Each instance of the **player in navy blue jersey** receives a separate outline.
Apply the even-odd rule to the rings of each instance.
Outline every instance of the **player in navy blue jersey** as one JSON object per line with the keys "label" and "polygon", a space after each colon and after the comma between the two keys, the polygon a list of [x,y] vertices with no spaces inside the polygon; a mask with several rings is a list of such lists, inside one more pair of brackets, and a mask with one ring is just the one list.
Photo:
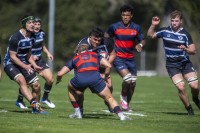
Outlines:
{"label": "player in navy blue jersey", "polygon": [[[34,21],[34,30],[36,37],[36,41],[32,48],[32,52],[33,58],[38,66],[42,67],[42,70],[38,71],[38,74],[44,78],[46,82],[45,81],[44,90],[44,94],[43,94],[41,102],[46,104],[49,108],[55,108],[55,107],[54,103],[51,102],[48,97],[52,87],[53,83],[53,74],[51,70],[46,62],[43,58],[42,56],[42,52],[44,52],[51,61],[53,61],[53,56],[48,50],[44,44],[45,33],[44,32],[41,28],[42,24],[41,19],[37,17],[36,17]],[[18,96],[18,102],[24,103],[23,100],[23,96],[20,92]],[[25,104],[21,104],[24,105],[24,106],[19,106],[20,108],[24,108]],[[18,103],[17,105],[19,105]]]}
{"label": "player in navy blue jersey", "polygon": [[195,44],[193,42],[192,38],[188,32],[182,27],[182,14],[180,11],[176,10],[171,13],[171,25],[167,27],[165,27],[158,29],[155,33],[155,27],[160,23],[160,19],[156,16],[152,18],[152,23],[148,31],[147,35],[152,38],[162,38],[163,40],[164,47],[166,59],[166,68],[171,79],[174,84],[178,90],[179,97],[187,110],[189,115],[194,115],[194,112],[188,98],[185,88],[184,79],[188,82],[189,86],[191,89],[192,97],[194,102],[200,110],[200,102],[198,97],[199,95],[198,83],[198,79],[197,74],[189,58],[189,55],[194,55],[196,52]]}
{"label": "player in navy blue jersey", "polygon": [[[115,57],[115,53],[113,47],[110,43],[109,40],[103,37],[104,33],[102,32],[104,31],[97,27],[93,29],[92,29],[88,37],[83,38],[78,44],[77,47],[83,44],[87,44],[89,47],[89,49],[101,55],[105,58],[112,64],[113,61]],[[106,84],[112,93],[113,90],[112,81],[111,77],[109,73],[110,69],[108,68],[106,69],[102,67],[100,67],[99,71]],[[81,95],[79,97],[79,102],[81,109],[82,111],[83,109],[83,105],[84,97],[85,96]],[[109,106],[107,102],[105,100],[105,104],[109,107],[108,108],[112,113],[112,111]],[[104,74],[106,73],[107,70],[108,72],[108,74]]]}
{"label": "player in navy blue jersey", "polygon": [[108,102],[109,105],[112,109],[118,116],[121,120],[130,120],[130,118],[124,115],[118,104],[114,98],[113,97],[109,89],[101,77],[99,72],[98,70],[99,64],[104,66],[106,68],[111,68],[111,64],[103,57],[95,52],[89,51],[88,50],[89,47],[88,44],[82,44],[77,47],[77,51],[75,56],[57,73],[57,82],[55,83],[59,83],[61,80],[63,75],[67,73],[73,69],[76,69],[75,76],[70,81],[68,85],[68,95],[72,105],[74,108],[75,113],[68,116],[71,118],[75,118],[82,119],[82,115],[79,104],[78,103],[78,99],[77,95],[83,93],[87,87],[94,93],[95,93],[100,97]]}
{"label": "player in navy blue jersey", "polygon": [[[39,79],[36,75],[35,71],[40,71],[42,68],[36,64],[31,54],[31,50],[33,45],[34,45],[36,38],[35,34],[33,33],[34,31],[34,17],[32,16],[26,16],[21,19],[22,28],[11,36],[9,40],[9,45],[7,49],[7,52],[4,59],[4,67],[5,73],[9,76],[11,80],[13,80],[19,84],[20,90],[23,95],[30,103],[32,107],[32,113],[38,113],[45,114],[48,112],[46,112],[41,108],[39,103],[40,95],[40,86]],[[32,95],[31,92],[27,86],[30,86],[32,89]]]}
{"label": "player in navy blue jersey", "polygon": [[[141,52],[143,48],[142,48],[145,44],[144,35],[143,35],[141,27],[137,24],[131,21],[131,20],[133,16],[133,8],[129,5],[125,5],[120,8],[121,15],[121,21],[115,23],[110,25],[106,33],[105,32],[105,37],[114,39],[114,48],[116,53],[116,57],[113,63],[113,65],[115,69],[122,78],[123,80],[122,84],[122,88],[120,98],[120,104],[123,110],[129,111],[133,111],[130,108],[129,104],[133,95],[135,89],[137,76],[137,70],[136,66],[134,48],[136,48],[137,52]],[[136,44],[135,45],[136,40],[140,43]]]}

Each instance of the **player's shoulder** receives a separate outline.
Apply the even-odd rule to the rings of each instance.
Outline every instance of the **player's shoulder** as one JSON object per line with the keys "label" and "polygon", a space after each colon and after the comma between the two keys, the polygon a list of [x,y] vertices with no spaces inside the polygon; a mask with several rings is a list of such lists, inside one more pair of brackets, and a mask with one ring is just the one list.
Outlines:
{"label": "player's shoulder", "polygon": [[190,34],[186,29],[182,28],[179,33],[185,34],[188,35]]}
{"label": "player's shoulder", "polygon": [[15,41],[22,39],[23,36],[22,35],[20,32],[21,31],[17,31],[11,35],[9,40],[12,41],[14,40]]}

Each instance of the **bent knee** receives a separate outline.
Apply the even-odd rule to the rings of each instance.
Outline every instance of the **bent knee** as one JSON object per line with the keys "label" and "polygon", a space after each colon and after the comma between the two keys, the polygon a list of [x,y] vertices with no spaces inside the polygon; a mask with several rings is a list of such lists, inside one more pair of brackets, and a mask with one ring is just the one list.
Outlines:
{"label": "bent knee", "polygon": [[184,90],[185,86],[185,84],[183,80],[178,80],[174,82],[175,85],[178,89],[180,91]]}
{"label": "bent knee", "polygon": [[194,89],[198,89],[198,78],[196,77],[190,77],[192,78],[188,78],[187,81],[190,87]]}
{"label": "bent knee", "polygon": [[34,83],[33,82],[32,87],[35,92],[39,92],[40,90],[40,83],[38,81]]}
{"label": "bent knee", "polygon": [[128,74],[127,75],[123,77],[123,81],[128,84],[132,84],[136,82],[137,78],[137,76],[135,76],[130,73]]}

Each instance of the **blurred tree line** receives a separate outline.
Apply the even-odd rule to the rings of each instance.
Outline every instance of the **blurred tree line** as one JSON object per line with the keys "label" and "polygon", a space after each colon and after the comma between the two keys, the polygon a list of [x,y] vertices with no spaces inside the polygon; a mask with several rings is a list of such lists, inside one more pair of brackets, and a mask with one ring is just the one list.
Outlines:
{"label": "blurred tree line", "polygon": [[[88,35],[91,29],[97,26],[101,28],[106,31],[109,25],[120,20],[120,13],[119,8],[124,4],[131,4],[134,8],[134,12],[133,21],[141,26],[143,30],[145,36],[148,29],[151,23],[151,18],[156,15],[160,17],[162,21],[169,22],[165,18],[172,10],[177,9],[181,10],[184,15],[184,26],[191,34],[193,38],[194,43],[197,44],[197,48],[200,48],[199,44],[200,38],[199,39],[200,17],[199,13],[200,11],[200,0],[157,0],[150,1],[152,0],[103,0],[99,1],[89,0],[55,0],[55,30],[54,55],[55,59],[54,64],[55,71],[62,66],[73,54],[73,50],[78,42],[84,37]],[[11,34],[18,30],[21,26],[20,20],[24,15],[28,13],[41,18],[42,20],[42,28],[46,33],[46,45],[48,41],[48,22],[49,0],[0,0],[0,42],[2,58],[3,58],[8,44],[8,40]],[[159,46],[163,46],[158,44],[158,40],[153,40],[146,38],[147,45],[145,46],[145,50],[153,52],[158,53],[157,57],[161,56],[159,52]],[[200,61],[200,56],[198,52],[197,55],[191,58],[194,62],[197,67]],[[165,62],[162,58],[157,61],[157,65],[161,62]],[[165,26],[169,25],[168,22]]]}

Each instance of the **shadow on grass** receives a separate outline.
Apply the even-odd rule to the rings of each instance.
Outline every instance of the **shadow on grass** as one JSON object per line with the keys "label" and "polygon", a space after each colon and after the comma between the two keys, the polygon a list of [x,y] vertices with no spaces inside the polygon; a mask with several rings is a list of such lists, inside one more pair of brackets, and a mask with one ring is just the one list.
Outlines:
{"label": "shadow on grass", "polygon": [[19,110],[21,111],[15,110],[10,111],[8,112],[21,113],[32,113],[31,110]]}
{"label": "shadow on grass", "polygon": [[161,112],[161,113],[174,115],[189,115],[187,113],[183,113],[175,112]]}
{"label": "shadow on grass", "polygon": [[116,119],[112,117],[115,117],[113,116],[115,115],[111,114],[97,113],[93,114],[95,113],[87,113],[83,115],[83,118],[90,119]]}
{"label": "shadow on grass", "polygon": [[[111,120],[116,119],[114,115],[115,114],[109,114],[97,113],[99,114],[95,113],[85,113],[87,114],[83,114],[83,119],[113,119]],[[70,118],[67,116],[58,116],[61,118]],[[70,119],[72,119],[71,117]]]}

